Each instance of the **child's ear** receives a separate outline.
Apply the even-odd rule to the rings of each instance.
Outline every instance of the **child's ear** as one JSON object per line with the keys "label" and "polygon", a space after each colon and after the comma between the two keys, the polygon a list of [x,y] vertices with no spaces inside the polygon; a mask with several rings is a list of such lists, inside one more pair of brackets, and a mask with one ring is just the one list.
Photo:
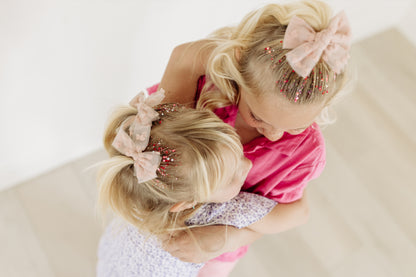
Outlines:
{"label": "child's ear", "polygon": [[187,202],[183,201],[175,204],[168,210],[171,212],[180,212],[184,210],[188,209],[195,206],[196,204],[196,202]]}

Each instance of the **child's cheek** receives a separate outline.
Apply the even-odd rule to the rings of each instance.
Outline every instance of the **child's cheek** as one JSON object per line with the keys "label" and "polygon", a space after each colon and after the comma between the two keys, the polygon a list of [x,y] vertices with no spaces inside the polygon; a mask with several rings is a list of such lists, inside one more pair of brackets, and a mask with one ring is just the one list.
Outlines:
{"label": "child's cheek", "polygon": [[250,117],[243,117],[244,121],[249,125],[252,127],[259,127],[260,124],[257,121]]}

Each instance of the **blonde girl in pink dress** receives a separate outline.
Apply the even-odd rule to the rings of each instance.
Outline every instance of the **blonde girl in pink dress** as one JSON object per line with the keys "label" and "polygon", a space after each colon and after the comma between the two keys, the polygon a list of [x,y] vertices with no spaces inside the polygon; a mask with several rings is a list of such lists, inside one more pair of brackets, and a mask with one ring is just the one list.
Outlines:
{"label": "blonde girl in pink dress", "polygon": [[[194,108],[212,110],[224,121],[236,129],[244,148],[244,155],[252,161],[253,165],[242,188],[243,191],[255,193],[287,205],[277,205],[266,218],[272,218],[268,233],[278,233],[305,223],[308,216],[308,208],[305,199],[304,190],[308,182],[320,175],[325,165],[325,144],[318,123],[329,123],[328,109],[343,89],[349,79],[347,74],[351,35],[349,24],[344,11],[334,15],[326,3],[318,1],[306,1],[283,4],[269,4],[248,14],[237,26],[221,28],[206,39],[179,45],[173,51],[160,85],[166,90],[166,101],[182,103]],[[165,243],[165,249],[173,255],[190,262],[207,262],[199,276],[227,276],[237,261],[247,250],[247,245],[260,238],[261,234],[245,229],[228,228],[226,245],[215,247],[217,234],[224,231],[224,226],[209,226],[192,229],[194,237],[218,251],[201,251],[186,232],[175,234],[175,239]],[[291,205],[299,205],[298,213],[294,213],[291,218],[281,218],[279,211]],[[149,88],[149,92],[155,91],[156,87]]]}

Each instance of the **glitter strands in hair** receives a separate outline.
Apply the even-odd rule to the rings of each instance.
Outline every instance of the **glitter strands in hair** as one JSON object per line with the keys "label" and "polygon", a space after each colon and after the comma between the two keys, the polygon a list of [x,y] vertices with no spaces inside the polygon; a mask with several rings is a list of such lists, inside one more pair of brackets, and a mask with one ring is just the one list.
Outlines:
{"label": "glitter strands in hair", "polygon": [[169,166],[176,166],[176,150],[173,148],[168,147],[164,141],[162,139],[158,138],[153,138],[151,137],[152,144],[148,146],[148,149],[153,150],[151,151],[159,152],[161,156],[161,160],[159,168],[157,169],[157,173],[161,175],[162,176],[167,176],[167,173],[166,168]]}
{"label": "glitter strands in hair", "polygon": [[[166,142],[165,142],[160,138],[155,137],[151,136],[150,138],[150,142],[147,148],[151,151],[159,152],[161,157],[160,165],[157,170],[157,174],[161,177],[167,177],[168,175],[167,167],[173,166],[177,166],[176,149],[173,147],[168,146]],[[159,113],[159,119],[153,122],[153,126],[160,125],[165,117],[172,113],[174,113],[184,109],[186,107],[180,104],[172,103],[167,104],[159,104],[153,108]]]}
{"label": "glitter strands in hair", "polygon": [[278,78],[276,82],[279,91],[285,95],[290,101],[299,102],[313,102],[317,94],[325,95],[336,79],[336,75],[342,73],[348,61],[351,39],[351,31],[345,12],[340,12],[331,19],[327,27],[319,31],[315,31],[305,20],[296,16],[292,17],[284,33],[283,40],[280,41],[280,45],[269,46],[264,48],[264,54],[269,57],[272,63],[271,68]]}
{"label": "glitter strands in hair", "polygon": [[264,50],[264,54],[269,56],[271,63],[271,69],[274,71],[280,71],[285,70],[284,72],[280,72],[283,78],[276,81],[277,88],[281,93],[291,101],[298,102],[307,102],[311,95],[317,93],[324,95],[328,93],[328,89],[336,78],[336,73],[328,69],[324,63],[318,63],[309,75],[304,78],[300,76],[289,66],[282,66],[287,64],[285,53],[282,49],[275,49],[271,47],[266,47]]}
{"label": "glitter strands in hair", "polygon": [[155,106],[155,110],[159,113],[160,119],[154,123],[161,124],[162,120],[162,118],[170,113],[179,111],[185,108],[183,105],[174,103],[170,103],[166,104],[162,104]]}

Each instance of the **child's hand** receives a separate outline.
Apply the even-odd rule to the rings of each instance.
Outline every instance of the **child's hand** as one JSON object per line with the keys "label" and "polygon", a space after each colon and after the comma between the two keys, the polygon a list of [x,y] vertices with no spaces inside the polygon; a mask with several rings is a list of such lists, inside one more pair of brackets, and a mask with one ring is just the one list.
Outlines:
{"label": "child's hand", "polygon": [[233,231],[239,230],[233,227],[218,225],[209,226],[192,228],[189,231],[180,231],[159,238],[162,240],[163,248],[173,256],[174,256],[185,262],[202,263],[214,258],[226,252],[234,250],[230,244],[231,240],[228,239]]}

